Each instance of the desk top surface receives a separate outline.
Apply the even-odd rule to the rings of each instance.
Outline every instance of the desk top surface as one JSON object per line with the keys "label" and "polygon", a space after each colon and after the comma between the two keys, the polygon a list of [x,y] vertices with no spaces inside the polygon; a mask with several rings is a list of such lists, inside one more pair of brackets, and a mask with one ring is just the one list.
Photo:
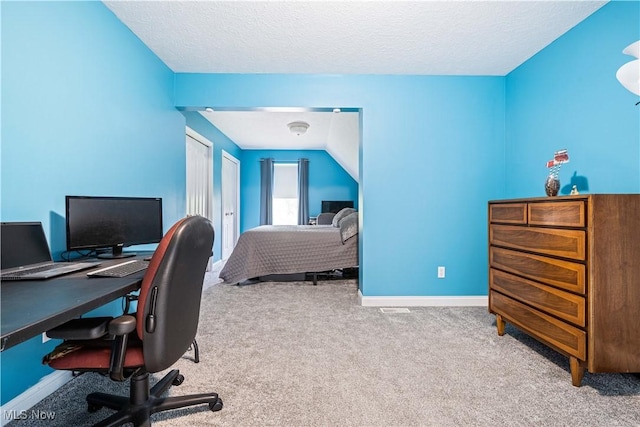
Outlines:
{"label": "desk top surface", "polygon": [[87,270],[46,280],[34,281],[7,281],[1,283],[0,340],[0,349],[4,350],[18,344],[120,297],[138,289],[144,275],[144,271],[121,278],[87,278]]}

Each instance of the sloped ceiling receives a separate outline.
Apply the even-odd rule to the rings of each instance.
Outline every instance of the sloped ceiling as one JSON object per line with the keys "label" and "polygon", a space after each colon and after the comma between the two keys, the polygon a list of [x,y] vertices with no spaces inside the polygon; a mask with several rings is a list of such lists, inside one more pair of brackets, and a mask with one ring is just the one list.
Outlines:
{"label": "sloped ceiling", "polygon": [[[293,149],[297,150],[314,149],[325,149],[357,182],[359,177],[358,162],[359,132],[359,112],[345,109],[329,109],[329,111],[304,109],[281,108],[276,111],[253,110],[243,111],[202,111],[201,114],[227,136],[243,149]],[[287,125],[297,121],[303,121],[309,124],[307,131],[300,135],[291,132]]]}

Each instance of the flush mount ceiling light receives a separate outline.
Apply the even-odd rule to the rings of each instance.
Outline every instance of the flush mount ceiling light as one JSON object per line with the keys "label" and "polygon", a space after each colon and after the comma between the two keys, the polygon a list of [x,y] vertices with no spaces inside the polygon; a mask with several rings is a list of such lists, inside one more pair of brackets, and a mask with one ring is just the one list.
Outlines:
{"label": "flush mount ceiling light", "polygon": [[[637,95],[640,95],[640,59],[636,59],[625,64],[620,67],[616,74],[617,78],[622,85],[631,92]],[[622,53],[632,56],[636,58],[640,58],[640,40],[626,47]]]}
{"label": "flush mount ceiling light", "polygon": [[290,131],[291,132],[297,135],[301,135],[305,133],[309,127],[310,126],[308,123],[301,121],[294,121],[296,122],[292,122],[287,125]]}

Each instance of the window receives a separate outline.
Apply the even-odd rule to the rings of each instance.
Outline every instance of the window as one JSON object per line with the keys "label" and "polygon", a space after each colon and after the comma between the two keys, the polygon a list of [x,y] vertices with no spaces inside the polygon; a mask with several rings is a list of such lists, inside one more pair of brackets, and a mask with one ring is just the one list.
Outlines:
{"label": "window", "polygon": [[297,163],[274,163],[273,190],[273,210],[272,223],[275,225],[296,225],[298,222],[298,167]]}

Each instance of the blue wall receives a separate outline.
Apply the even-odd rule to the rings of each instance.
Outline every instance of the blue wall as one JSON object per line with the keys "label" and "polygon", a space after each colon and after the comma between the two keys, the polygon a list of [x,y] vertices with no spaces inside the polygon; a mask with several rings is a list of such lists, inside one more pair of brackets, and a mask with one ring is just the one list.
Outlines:
{"label": "blue wall", "polygon": [[[375,76],[176,74],[176,106],[187,108],[208,105],[215,107],[362,107],[362,130],[359,196],[362,215],[361,242],[361,290],[364,295],[486,295],[486,201],[504,194],[504,77]],[[448,276],[443,280],[436,279],[437,265],[446,265]]]}
{"label": "blue wall", "polygon": [[[543,195],[544,163],[557,148],[569,148],[572,162],[563,167],[561,178],[566,185],[574,172],[587,178],[590,192],[638,192],[640,188],[640,108],[633,105],[638,99],[615,81],[615,70],[630,59],[619,51],[640,37],[638,2],[611,2],[506,77],[262,75],[212,75],[174,74],[99,2],[2,2],[2,153],[0,217],[4,220],[42,220],[55,254],[64,249],[64,194],[158,196],[164,199],[164,219],[167,227],[185,212],[184,123],[214,142],[215,196],[219,200],[220,150],[225,149],[248,166],[259,153],[244,152],[199,116],[178,112],[173,106],[271,107],[362,107],[359,198],[362,222],[361,251],[363,295],[486,295],[487,238],[486,233],[486,200],[507,197]],[[39,344],[39,337],[1,353],[3,404],[31,386],[50,369],[40,366],[40,358],[53,344]],[[436,280],[436,266],[447,266],[447,279]],[[241,208],[247,216],[253,210],[245,199]],[[247,177],[247,192],[255,180]],[[102,309],[117,312],[115,305]]]}
{"label": "blue wall", "polygon": [[316,216],[320,213],[322,200],[353,200],[357,208],[358,200],[358,184],[325,150],[245,150],[242,155],[241,166],[241,180],[242,184],[241,205],[241,229],[245,230],[260,225],[260,159],[269,157],[282,162],[294,162],[301,158],[309,158],[309,210],[310,216]]}
{"label": "blue wall", "polygon": [[582,193],[640,193],[640,106],[634,106],[638,98],[622,86],[615,77],[618,67],[635,58],[621,53],[625,47],[640,39],[640,2],[616,2],[608,4],[508,75],[506,79],[507,143],[506,157],[507,187],[506,197],[544,196],[544,182],[548,172],[545,165],[557,149],[565,148],[569,149],[570,162],[562,166],[560,176],[562,194],[568,194],[574,182]]}
{"label": "blue wall", "polygon": [[[2,100],[1,221],[42,221],[55,254],[65,249],[64,198],[65,194],[94,195],[154,196],[164,198],[164,223],[167,228],[185,213],[185,119],[173,106],[173,73],[100,2],[2,2]],[[41,357],[53,347],[54,341],[41,345],[41,337],[36,338],[1,353],[3,404],[34,384],[52,370],[40,364]],[[120,303],[115,303],[101,311],[120,313]],[[47,304],[44,300],[33,304]]]}

